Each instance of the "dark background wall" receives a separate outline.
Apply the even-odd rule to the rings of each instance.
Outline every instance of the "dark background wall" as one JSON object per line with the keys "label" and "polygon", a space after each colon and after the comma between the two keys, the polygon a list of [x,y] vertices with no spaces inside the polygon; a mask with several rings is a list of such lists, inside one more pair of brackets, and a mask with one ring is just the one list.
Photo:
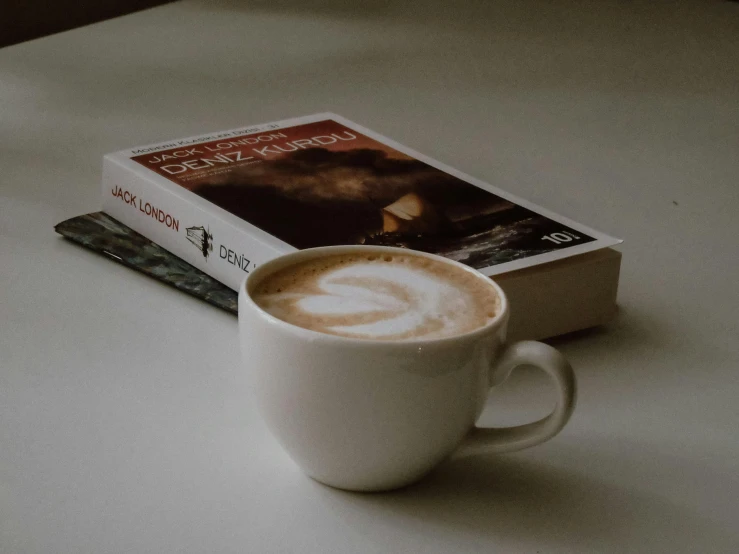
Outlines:
{"label": "dark background wall", "polygon": [[6,46],[50,34],[92,23],[150,7],[167,3],[172,0],[2,0],[0,11],[0,47]]}

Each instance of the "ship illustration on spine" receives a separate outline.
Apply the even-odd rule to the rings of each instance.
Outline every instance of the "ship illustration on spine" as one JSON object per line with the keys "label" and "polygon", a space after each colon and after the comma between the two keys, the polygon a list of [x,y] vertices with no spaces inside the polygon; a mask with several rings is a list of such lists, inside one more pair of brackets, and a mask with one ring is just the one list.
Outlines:
{"label": "ship illustration on spine", "polygon": [[213,236],[209,231],[209,230],[202,226],[194,227],[186,227],[187,238],[190,243],[196,246],[206,260],[213,249]]}

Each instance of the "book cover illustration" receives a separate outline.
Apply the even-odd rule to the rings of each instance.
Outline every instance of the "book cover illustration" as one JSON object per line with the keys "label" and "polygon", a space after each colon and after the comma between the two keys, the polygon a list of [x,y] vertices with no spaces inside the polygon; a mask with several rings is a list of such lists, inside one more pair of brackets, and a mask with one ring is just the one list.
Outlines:
{"label": "book cover illustration", "polygon": [[[183,141],[129,151],[129,159],[298,249],[327,245],[354,244],[399,246],[438,254],[466,264],[491,275],[612,245],[619,241],[531,205],[330,113],[261,127],[261,132],[209,140]],[[196,225],[178,230],[207,259],[213,244],[208,228]]]}

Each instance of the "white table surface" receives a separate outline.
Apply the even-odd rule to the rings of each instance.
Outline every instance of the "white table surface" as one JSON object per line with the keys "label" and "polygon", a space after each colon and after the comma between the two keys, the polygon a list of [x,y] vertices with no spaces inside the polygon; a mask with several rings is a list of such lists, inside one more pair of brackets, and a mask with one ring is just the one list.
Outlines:
{"label": "white table surface", "polygon": [[[733,553],[739,551],[739,251],[739,7],[736,3],[552,2],[384,3],[207,1],[178,3],[0,50],[0,549],[3,553],[458,552],[550,553],[637,552]],[[360,495],[331,490],[304,477],[271,438],[255,411],[236,343],[236,318],[58,238],[52,226],[63,219],[98,209],[101,155],[119,148],[325,110],[333,110],[461,169],[582,222],[625,239],[619,315],[610,326],[555,341],[575,365],[580,384],[580,402],[570,425],[552,442],[520,453],[450,462],[415,487],[389,494]],[[485,424],[522,422],[545,413],[553,397],[540,374],[522,370],[491,397],[497,404],[482,416]]]}

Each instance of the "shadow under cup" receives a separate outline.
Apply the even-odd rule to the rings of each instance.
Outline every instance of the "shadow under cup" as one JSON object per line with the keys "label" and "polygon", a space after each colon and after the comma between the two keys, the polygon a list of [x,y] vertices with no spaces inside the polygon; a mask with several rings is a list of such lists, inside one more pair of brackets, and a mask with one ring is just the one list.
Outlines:
{"label": "shadow under cup", "polygon": [[[540,430],[522,432],[520,437],[499,438],[496,430],[477,430],[474,425],[484,406],[491,383],[503,381],[512,368],[521,363],[519,351],[511,354],[505,343],[508,308],[504,293],[493,281],[470,268],[438,256],[397,248],[368,246],[341,246],[310,249],[291,253],[260,266],[247,279],[239,291],[239,334],[244,364],[251,377],[255,399],[266,424],[293,460],[310,476],[327,485],[350,490],[368,491],[393,489],[415,482],[458,448],[489,446],[500,451],[503,443],[519,442],[508,450],[529,446],[552,436],[564,425],[574,404],[574,379],[568,395],[560,395],[563,408],[533,426],[542,425]],[[381,340],[348,337],[318,332],[285,322],[260,308],[251,296],[259,286],[282,269],[311,260],[358,253],[363,254],[421,256],[481,282],[500,299],[497,314],[484,325],[466,333],[433,339]],[[551,373],[542,363],[532,362]]]}

